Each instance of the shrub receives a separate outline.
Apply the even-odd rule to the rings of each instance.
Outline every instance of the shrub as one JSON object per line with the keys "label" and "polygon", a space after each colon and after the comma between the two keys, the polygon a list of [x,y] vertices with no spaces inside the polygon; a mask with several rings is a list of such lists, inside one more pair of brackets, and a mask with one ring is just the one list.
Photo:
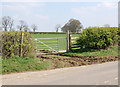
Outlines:
{"label": "shrub", "polygon": [[82,33],[77,41],[77,43],[80,47],[81,48],[96,49],[105,49],[109,47],[111,45],[116,45],[114,44],[118,43],[118,28],[116,27],[91,27],[84,29]]}
{"label": "shrub", "polygon": [[[8,32],[4,32],[2,35],[2,56],[8,58],[15,56],[20,56],[21,46],[21,32],[15,31],[12,31]],[[22,53],[23,51],[23,56],[29,56],[29,54],[32,54],[32,56],[34,51],[35,53],[35,45],[33,40],[31,36],[28,32],[24,32],[23,45],[22,46],[23,50]]]}

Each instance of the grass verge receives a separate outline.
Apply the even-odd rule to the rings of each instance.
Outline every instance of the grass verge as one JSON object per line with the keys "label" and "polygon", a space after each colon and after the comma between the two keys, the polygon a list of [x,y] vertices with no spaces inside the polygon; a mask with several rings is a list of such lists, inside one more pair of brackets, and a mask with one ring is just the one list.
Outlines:
{"label": "grass verge", "polygon": [[112,46],[107,50],[105,50],[101,49],[103,50],[89,49],[73,49],[72,51],[68,52],[65,53],[66,56],[76,55],[85,56],[118,56],[118,47],[116,46]]}
{"label": "grass verge", "polygon": [[15,57],[7,59],[6,58],[2,58],[2,74],[5,74],[17,72],[32,71],[36,70],[49,69],[49,68],[52,64],[52,60],[47,60],[43,61],[45,60],[38,58],[28,58],[30,57],[21,58],[17,56],[15,56]]}

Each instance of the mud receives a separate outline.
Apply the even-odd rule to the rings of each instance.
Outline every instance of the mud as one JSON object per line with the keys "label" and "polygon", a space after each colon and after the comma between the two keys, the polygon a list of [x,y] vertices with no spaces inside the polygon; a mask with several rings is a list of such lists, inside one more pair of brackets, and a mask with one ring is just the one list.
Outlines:
{"label": "mud", "polygon": [[73,55],[68,57],[67,55],[67,59],[64,55],[56,55],[59,57],[55,58],[57,57],[54,57],[54,55],[48,55],[47,57],[44,55],[37,55],[38,58],[41,58],[45,60],[52,60],[53,62],[53,66],[54,64],[53,68],[66,67],[80,66],[85,65],[89,65],[103,63],[107,62],[118,61],[118,58],[120,60],[118,57],[119,56],[111,56],[97,57],[93,56],[87,57],[89,56],[83,56]]}

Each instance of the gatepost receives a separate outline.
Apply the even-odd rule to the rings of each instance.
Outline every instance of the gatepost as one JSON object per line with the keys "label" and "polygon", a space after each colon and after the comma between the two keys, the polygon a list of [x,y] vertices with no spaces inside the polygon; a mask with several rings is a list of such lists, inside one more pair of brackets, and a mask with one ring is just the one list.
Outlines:
{"label": "gatepost", "polygon": [[71,50],[71,35],[69,30],[67,30],[67,52]]}

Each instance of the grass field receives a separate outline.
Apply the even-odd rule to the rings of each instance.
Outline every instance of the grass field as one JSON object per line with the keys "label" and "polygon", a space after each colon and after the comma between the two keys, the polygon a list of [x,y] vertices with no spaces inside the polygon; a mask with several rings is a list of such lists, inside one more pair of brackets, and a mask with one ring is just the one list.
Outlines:
{"label": "grass field", "polygon": [[[60,50],[58,51],[66,50],[66,39],[67,35],[65,34],[33,34],[33,38],[37,39],[37,41],[39,42],[40,41],[44,43],[38,43],[37,44],[37,49],[48,49],[54,51],[55,50],[56,51]],[[78,34],[72,34],[72,37],[77,37],[80,35]],[[46,45],[49,47],[44,46]],[[37,38],[42,38],[40,39]],[[54,39],[49,39],[52,38]]]}

